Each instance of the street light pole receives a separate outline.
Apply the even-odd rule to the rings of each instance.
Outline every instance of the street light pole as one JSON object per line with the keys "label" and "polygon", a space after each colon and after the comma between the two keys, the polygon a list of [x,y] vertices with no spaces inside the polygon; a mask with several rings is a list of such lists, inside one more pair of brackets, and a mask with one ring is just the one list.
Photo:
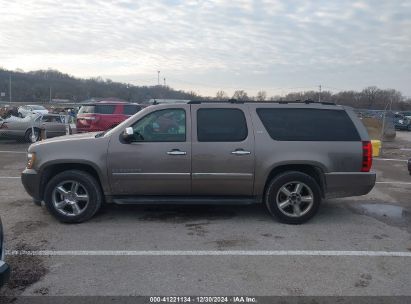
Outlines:
{"label": "street light pole", "polygon": [[158,75],[158,85],[160,85],[160,71],[157,71]]}
{"label": "street light pole", "polygon": [[9,101],[11,104],[12,100],[12,96],[11,85],[11,72],[9,75]]}

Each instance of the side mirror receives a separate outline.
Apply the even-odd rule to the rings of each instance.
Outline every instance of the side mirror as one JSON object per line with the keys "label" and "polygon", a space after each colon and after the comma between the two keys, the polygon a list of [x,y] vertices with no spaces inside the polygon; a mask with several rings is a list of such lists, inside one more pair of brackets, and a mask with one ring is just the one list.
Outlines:
{"label": "side mirror", "polygon": [[128,127],[123,131],[122,135],[122,139],[127,142],[132,141],[130,140],[134,138],[134,131],[132,127]]}

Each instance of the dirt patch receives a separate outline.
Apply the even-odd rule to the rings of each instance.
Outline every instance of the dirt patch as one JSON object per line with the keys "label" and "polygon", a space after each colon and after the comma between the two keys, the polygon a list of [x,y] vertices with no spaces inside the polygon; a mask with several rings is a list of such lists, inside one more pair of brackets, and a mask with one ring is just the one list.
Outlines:
{"label": "dirt patch", "polygon": [[41,287],[43,288],[39,288],[33,291],[35,292],[32,293],[39,295],[48,295],[49,293],[49,289],[45,287]]}
{"label": "dirt patch", "polygon": [[274,236],[270,233],[265,233],[261,234],[261,236],[269,238],[273,237],[273,238],[278,240],[280,239],[284,239],[284,238],[283,236],[275,235]]}
{"label": "dirt patch", "polygon": [[170,222],[173,223],[183,223],[190,222],[198,220],[202,220],[209,221],[218,220],[229,219],[237,215],[236,213],[223,207],[205,206],[161,207],[155,207],[143,209],[146,214],[139,218],[139,220],[148,221]]}
{"label": "dirt patch", "polygon": [[[8,283],[4,286],[0,292],[0,296],[14,296],[18,295],[23,292],[26,288],[37,282],[47,273],[47,269],[44,264],[44,262],[41,258],[37,256],[27,255],[13,255],[6,258],[7,263],[10,265],[11,271],[10,279]],[[23,243],[19,243],[15,248],[15,250],[20,251],[30,251],[39,250],[39,249],[28,245]]]}
{"label": "dirt patch", "polygon": [[218,250],[225,250],[239,247],[243,249],[244,249],[244,247],[253,245],[257,244],[257,241],[243,238],[239,238],[237,239],[222,239],[210,242],[206,242],[209,244],[211,243],[216,245]]}
{"label": "dirt patch", "polygon": [[208,233],[208,230],[203,227],[210,224],[210,222],[204,222],[200,223],[189,223],[184,225],[189,229],[188,235],[194,235],[203,237],[204,236]]}
{"label": "dirt patch", "polygon": [[49,224],[45,222],[37,221],[21,221],[16,223],[11,227],[10,231],[12,232],[9,234],[14,236],[13,240],[14,239],[15,239],[22,235],[22,234],[29,233],[48,226]]}
{"label": "dirt patch", "polygon": [[367,287],[370,285],[372,278],[373,277],[369,274],[361,274],[359,280],[356,281],[354,285],[356,287],[362,288]]}

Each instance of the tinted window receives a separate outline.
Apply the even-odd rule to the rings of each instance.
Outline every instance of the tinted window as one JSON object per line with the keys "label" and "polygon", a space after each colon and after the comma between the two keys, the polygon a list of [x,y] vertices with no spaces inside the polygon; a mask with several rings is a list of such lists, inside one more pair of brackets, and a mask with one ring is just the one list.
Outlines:
{"label": "tinted window", "polygon": [[137,105],[124,105],[123,114],[128,115],[134,115],[136,113],[141,110],[141,106]]}
{"label": "tinted window", "polygon": [[236,109],[201,109],[197,111],[197,137],[199,142],[233,142],[242,141],[247,137],[248,133],[246,121],[243,111]]}
{"label": "tinted window", "polygon": [[302,109],[257,109],[257,113],[270,136],[275,140],[286,141],[359,141],[360,138],[356,129],[346,112],[341,110]]}
{"label": "tinted window", "polygon": [[46,108],[42,106],[35,105],[31,105],[33,106],[30,106],[32,110],[46,110]]}
{"label": "tinted window", "polygon": [[116,106],[114,105],[96,105],[96,113],[103,114],[113,114],[115,111]]}
{"label": "tinted window", "polygon": [[133,125],[134,135],[135,141],[154,142],[178,142],[186,140],[186,117],[184,109],[167,109],[165,110],[158,110],[147,115]]}
{"label": "tinted window", "polygon": [[78,113],[79,114],[113,114],[115,111],[115,105],[89,105],[87,106],[82,106]]}

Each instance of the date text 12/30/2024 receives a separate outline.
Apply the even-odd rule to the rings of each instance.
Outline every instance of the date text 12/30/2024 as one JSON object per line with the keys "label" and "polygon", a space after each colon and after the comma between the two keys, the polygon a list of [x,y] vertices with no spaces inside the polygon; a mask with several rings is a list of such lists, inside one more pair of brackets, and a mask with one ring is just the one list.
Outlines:
{"label": "date text 12/30/2024", "polygon": [[156,297],[150,297],[150,303],[258,303],[255,297],[243,296],[229,296],[231,297],[223,296],[158,296]]}

